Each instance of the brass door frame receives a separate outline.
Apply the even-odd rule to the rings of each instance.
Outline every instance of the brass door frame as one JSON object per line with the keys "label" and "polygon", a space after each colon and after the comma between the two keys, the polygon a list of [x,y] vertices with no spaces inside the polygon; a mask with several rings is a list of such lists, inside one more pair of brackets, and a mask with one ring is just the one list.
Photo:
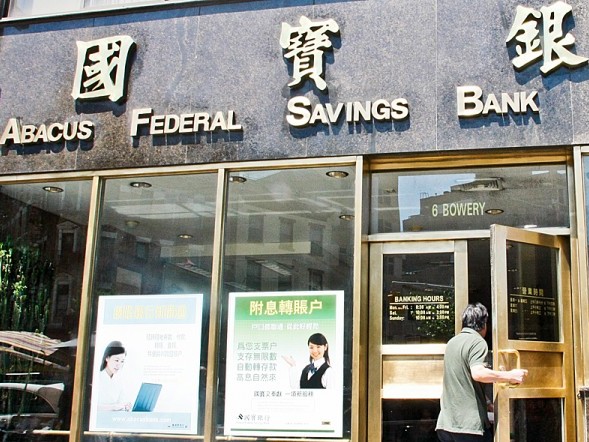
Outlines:
{"label": "brass door frame", "polygon": [[[546,380],[546,384],[542,387],[542,371],[541,367],[530,367],[529,379],[516,389],[506,385],[495,385],[494,392],[496,432],[495,440],[499,442],[510,442],[510,399],[541,398],[563,398],[562,411],[563,441],[576,440],[574,379],[572,313],[571,306],[571,278],[567,238],[497,225],[492,225],[491,230],[492,301],[493,311],[493,363],[496,368],[505,363],[501,355],[514,354],[519,361],[519,352],[531,354],[541,352],[556,361],[562,360],[562,378]],[[507,268],[506,249],[508,240],[528,244],[548,247],[558,250],[557,274],[560,299],[559,317],[560,325],[560,342],[542,342],[510,340],[508,336],[508,311]]]}
{"label": "brass door frame", "polygon": [[[438,378],[439,387],[432,385],[429,393],[416,391],[411,398],[424,398],[439,397],[441,393],[442,372],[438,369],[443,366],[443,356],[446,344],[382,345],[382,305],[383,269],[384,255],[401,254],[454,253],[455,331],[459,331],[461,327],[461,313],[468,303],[468,272],[467,243],[465,239],[452,240],[379,242],[370,243],[369,308],[368,376],[368,441],[380,441],[382,437],[382,400],[385,395],[383,388],[383,365],[386,359],[398,357],[407,360],[431,360],[437,372],[432,374]],[[390,398],[398,398],[389,391],[385,394]]]}

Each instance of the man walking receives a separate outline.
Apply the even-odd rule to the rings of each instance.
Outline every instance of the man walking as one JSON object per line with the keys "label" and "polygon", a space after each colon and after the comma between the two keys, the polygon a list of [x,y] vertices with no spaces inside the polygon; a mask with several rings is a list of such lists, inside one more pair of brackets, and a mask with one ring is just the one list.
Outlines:
{"label": "man walking", "polygon": [[487,331],[488,311],[484,305],[477,303],[468,305],[462,315],[462,331],[448,342],[445,353],[444,362],[443,390],[441,400],[441,409],[436,428],[439,440],[443,442],[467,442],[474,441],[485,442],[493,440],[491,425],[487,416],[487,406],[483,383],[505,382],[515,384],[522,383],[527,374],[527,370],[521,369],[516,369],[508,371],[498,371],[489,369],[485,365],[488,350],[488,346],[484,338]]}

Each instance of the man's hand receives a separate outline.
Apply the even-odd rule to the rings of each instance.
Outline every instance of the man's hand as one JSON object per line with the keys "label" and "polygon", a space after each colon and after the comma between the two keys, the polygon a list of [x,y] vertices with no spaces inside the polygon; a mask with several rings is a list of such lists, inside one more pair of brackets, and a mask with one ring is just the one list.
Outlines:
{"label": "man's hand", "polygon": [[521,384],[524,380],[528,373],[528,370],[524,369],[514,369],[507,372],[509,374],[510,378],[509,382],[513,384]]}

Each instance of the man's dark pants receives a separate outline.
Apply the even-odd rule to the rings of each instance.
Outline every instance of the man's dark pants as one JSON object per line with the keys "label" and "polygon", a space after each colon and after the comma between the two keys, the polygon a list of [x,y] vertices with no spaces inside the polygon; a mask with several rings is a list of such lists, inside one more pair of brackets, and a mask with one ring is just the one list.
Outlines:
{"label": "man's dark pants", "polygon": [[492,442],[493,440],[492,431],[488,428],[483,435],[470,434],[460,433],[454,433],[448,432],[444,430],[437,430],[438,439],[442,442]]}

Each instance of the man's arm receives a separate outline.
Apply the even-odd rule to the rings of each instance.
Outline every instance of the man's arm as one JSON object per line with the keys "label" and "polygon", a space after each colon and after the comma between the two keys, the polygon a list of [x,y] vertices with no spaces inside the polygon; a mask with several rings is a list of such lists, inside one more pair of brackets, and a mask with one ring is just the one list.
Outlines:
{"label": "man's arm", "polygon": [[522,369],[516,369],[508,371],[499,371],[490,369],[481,364],[479,364],[471,367],[471,374],[473,379],[478,382],[485,383],[489,383],[504,382],[514,384],[521,384],[528,373],[528,370]]}

